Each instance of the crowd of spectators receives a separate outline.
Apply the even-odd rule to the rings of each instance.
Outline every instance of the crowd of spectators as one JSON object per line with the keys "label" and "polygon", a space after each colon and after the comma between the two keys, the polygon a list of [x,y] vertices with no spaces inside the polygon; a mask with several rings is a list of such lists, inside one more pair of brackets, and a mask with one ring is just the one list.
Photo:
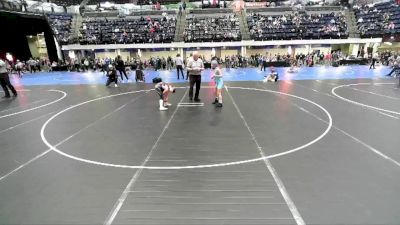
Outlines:
{"label": "crowd of spectators", "polygon": [[155,5],[159,4],[161,5],[176,4],[182,1],[180,0],[138,0],[137,3],[139,5]]}
{"label": "crowd of spectators", "polygon": [[110,18],[101,19],[93,18],[86,18],[82,25],[80,37],[80,44],[120,44],[143,43],[169,43],[173,41],[175,34],[176,18],[168,15],[164,15],[161,17],[155,17],[125,18],[112,19]]}
{"label": "crowd of spectators", "polygon": [[251,36],[255,40],[280,40],[303,39],[325,39],[334,38],[336,39],[348,37],[347,27],[344,14],[340,12],[338,13],[333,12],[328,14],[311,14],[296,12],[292,14],[278,15],[266,15],[251,13],[247,18]]}
{"label": "crowd of spectators", "polygon": [[398,4],[394,2],[385,2],[381,3],[372,4],[364,5],[356,5],[353,7],[356,15],[358,29],[361,33],[361,37],[367,38],[372,37],[382,37],[382,35],[391,35],[400,33],[400,8]]}
{"label": "crowd of spectators", "polygon": [[240,25],[239,18],[234,14],[229,14],[225,15],[208,17],[200,17],[194,16],[186,18],[186,27],[184,33],[184,40],[187,42],[211,42],[234,41],[240,41],[241,39]]}
{"label": "crowd of spectators", "polygon": [[56,38],[61,44],[69,44],[71,40],[72,42],[71,36],[72,16],[73,15],[61,13],[57,14],[58,13],[50,13],[52,14],[47,14],[47,18],[50,26],[51,27]]}
{"label": "crowd of spectators", "polygon": [[[112,0],[114,1],[109,1],[114,3],[117,4],[121,4],[132,3],[135,1],[131,0]],[[106,1],[94,0],[89,0],[87,4],[88,5],[95,5],[101,2],[105,2]],[[70,0],[66,0],[68,1]]]}
{"label": "crowd of spectators", "polygon": [[57,64],[59,62],[55,62],[51,63],[49,59],[45,58],[36,58],[32,57],[27,60],[26,61],[17,59],[11,61],[7,60],[8,68],[11,74],[18,74],[20,78],[24,74],[28,73],[45,72],[51,72],[52,70],[52,66]]}
{"label": "crowd of spectators", "polygon": [[384,65],[389,66],[393,66],[400,63],[400,53],[398,52],[386,50],[387,51],[380,52],[379,54],[379,58],[378,58],[380,62]]}
{"label": "crowd of spectators", "polygon": [[334,51],[325,53],[323,52],[316,51],[306,54],[301,53],[294,56],[287,54],[278,54],[267,53],[264,55],[258,54],[252,55],[249,57],[245,57],[238,55],[226,56],[220,59],[222,63],[224,63],[227,68],[256,67],[263,69],[264,64],[275,63],[275,65],[288,66],[292,65],[299,66],[329,65],[332,65],[333,62],[346,58],[347,56],[340,51]]}
{"label": "crowd of spectators", "polygon": [[[59,66],[63,66],[69,71],[83,72],[88,71],[102,71],[102,72],[106,71],[109,65],[117,65],[117,58],[100,58],[84,57],[80,59],[74,59],[68,58],[64,61],[58,63]],[[169,57],[151,57],[150,59],[130,58],[125,60],[121,58],[124,63],[123,63],[127,70],[134,70],[138,69],[143,70],[143,69],[164,70],[170,70],[174,68],[174,63],[172,57],[168,56]]]}
{"label": "crowd of spectators", "polygon": [[[372,56],[367,54],[362,54],[359,52],[357,56],[352,56],[345,54],[339,50],[326,52],[318,51],[311,52],[307,54],[300,53],[295,55],[283,54],[278,53],[276,54],[269,53],[263,54],[254,54],[249,56],[233,55],[227,55],[221,58],[213,57],[227,68],[243,68],[254,67],[262,70],[266,70],[268,66],[272,65],[276,66],[297,67],[305,66],[309,67],[321,65],[324,66],[340,65],[339,61],[346,60],[350,60],[358,58],[367,58],[371,60]],[[79,59],[73,59],[67,58],[65,61],[51,62],[47,59],[32,58],[26,61],[21,61],[17,60],[9,63],[11,72],[17,74],[20,70],[22,74],[30,72],[32,73],[42,71],[49,72],[57,70],[64,70],[80,72],[91,71],[101,71],[106,72],[108,65],[116,65],[116,59],[110,58],[99,58],[86,57]],[[175,70],[174,60],[172,56],[155,56],[148,59],[130,58],[123,60],[127,71],[140,70]],[[381,64],[387,66],[396,66],[400,67],[400,53],[391,51],[384,51],[377,54],[376,59]],[[200,55],[205,64],[210,64],[212,60]],[[184,60],[185,65],[188,59]]]}

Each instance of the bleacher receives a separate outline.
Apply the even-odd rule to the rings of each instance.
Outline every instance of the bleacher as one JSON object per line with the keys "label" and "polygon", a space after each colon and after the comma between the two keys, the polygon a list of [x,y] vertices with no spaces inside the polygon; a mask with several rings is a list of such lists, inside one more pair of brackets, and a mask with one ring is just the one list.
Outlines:
{"label": "bleacher", "polygon": [[50,26],[52,29],[53,33],[58,41],[62,44],[69,44],[71,40],[71,31],[72,15],[63,13],[50,13],[52,14],[47,14],[47,18]]}
{"label": "bleacher", "polygon": [[[109,0],[108,2],[112,3],[119,4],[134,3],[134,1],[130,0]],[[101,3],[107,2],[107,0],[89,0],[87,4],[88,5],[97,5]]]}
{"label": "bleacher", "polygon": [[44,0],[44,2],[46,2],[55,3],[56,5],[63,6],[80,5],[82,1],[83,0]]}
{"label": "bleacher", "polygon": [[200,15],[190,14],[186,20],[186,25],[184,34],[184,38],[185,42],[212,42],[235,41],[241,41],[241,34],[239,24],[239,18],[234,14],[212,15]]}
{"label": "bleacher", "polygon": [[103,19],[91,18],[86,18],[82,25],[80,43],[83,44],[121,44],[144,43],[169,43],[173,41],[175,33],[176,18],[172,16],[163,17],[157,16],[148,17],[124,18],[107,18]]}
{"label": "bleacher", "polygon": [[344,16],[340,13],[316,14],[296,13],[281,15],[268,15],[252,13],[248,16],[247,21],[252,39],[259,41],[266,40],[280,40],[303,39],[328,39],[332,38],[339,39],[347,38],[348,36],[346,24]]}
{"label": "bleacher", "polygon": [[180,0],[138,0],[137,3],[139,5],[153,5],[157,3],[158,1],[161,5],[176,4],[181,2],[181,0]]}
{"label": "bleacher", "polygon": [[364,5],[360,7],[354,7],[354,9],[357,21],[357,26],[363,38],[380,37],[384,35],[389,35],[400,34],[400,6],[393,2],[384,2],[382,3],[377,3],[371,6],[369,5]]}
{"label": "bleacher", "polygon": [[[144,43],[172,43],[177,35],[183,34],[183,42],[219,42],[242,41],[242,36],[247,35],[247,40],[265,41],[272,40],[321,39],[344,39],[349,37],[347,29],[346,17],[342,12],[340,7],[332,6],[324,6],[322,7],[306,7],[300,11],[293,11],[289,7],[278,8],[250,9],[244,16],[244,26],[239,14],[232,14],[230,9],[190,9],[188,14],[183,17],[184,31],[175,34],[176,28],[176,11],[143,10],[135,11],[126,18],[119,18],[118,11],[103,12],[99,11],[85,12],[86,19],[84,19],[80,34],[79,43],[84,44],[121,44]],[[363,38],[380,37],[387,35],[400,34],[400,8],[397,4],[390,2],[385,2],[359,7],[355,7],[354,12],[358,21],[358,28]],[[77,32],[73,41],[71,37],[72,15],[51,13],[47,15],[50,24],[57,39],[62,45],[76,43]],[[79,4],[82,0],[71,0],[68,4]],[[117,0],[119,4],[133,1],[131,0]],[[59,4],[68,0],[54,0]],[[99,3],[99,0],[90,0],[89,2]],[[324,7],[330,10],[320,11]],[[164,16],[166,12],[169,19]]]}

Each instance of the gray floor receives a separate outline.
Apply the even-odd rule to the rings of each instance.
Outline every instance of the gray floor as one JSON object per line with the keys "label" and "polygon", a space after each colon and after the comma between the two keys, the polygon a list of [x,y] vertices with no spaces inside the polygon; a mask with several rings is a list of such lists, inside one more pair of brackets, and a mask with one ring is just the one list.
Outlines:
{"label": "gray floor", "polygon": [[[95,85],[24,87],[30,91],[21,92],[17,100],[0,100],[0,224],[202,224],[400,224],[400,153],[399,149],[400,107],[400,90],[394,89],[394,85],[361,85],[338,88],[336,93],[342,97],[385,110],[372,109],[344,101],[332,95],[331,89],[342,84],[381,82],[395,82],[390,80],[317,80],[313,81],[283,81],[277,84],[254,82],[229,82],[224,93],[224,107],[219,109],[210,104],[212,100],[212,89],[205,87],[200,91],[204,106],[184,107],[176,104],[189,102],[186,89],[182,88],[171,97],[172,107],[166,112],[157,111],[157,98],[154,92],[141,92],[107,98],[82,105],[59,115],[49,123],[44,132],[46,139],[53,145],[60,143],[59,150],[73,156],[94,161],[94,164],[71,159],[52,151],[43,143],[40,133],[43,124],[56,113],[70,106],[103,96],[152,88],[146,85],[124,84],[118,88],[107,88]],[[320,105],[329,112],[333,120],[333,127],[321,140],[299,151],[269,159],[235,165],[228,164],[282,153],[306,144],[321,135],[328,127],[329,117],[317,106],[301,99],[262,90],[271,90],[296,95]],[[118,165],[158,167],[178,167],[174,169],[136,169],[97,165],[96,162]],[[66,92],[67,97],[53,104],[15,115],[3,116],[37,107],[61,98],[63,94],[46,91],[54,89]],[[202,168],[179,168],[203,164]]]}

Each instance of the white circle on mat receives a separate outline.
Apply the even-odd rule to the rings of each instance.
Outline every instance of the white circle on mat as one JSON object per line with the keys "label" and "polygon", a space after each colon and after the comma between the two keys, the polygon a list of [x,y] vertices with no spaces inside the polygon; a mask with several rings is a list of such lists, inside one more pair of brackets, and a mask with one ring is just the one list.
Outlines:
{"label": "white circle on mat", "polygon": [[352,100],[345,98],[336,93],[336,91],[338,88],[354,86],[363,85],[392,85],[396,83],[354,83],[356,84],[339,85],[341,86],[334,87],[331,91],[332,94],[341,99],[350,103],[358,105],[364,107],[380,111],[394,114],[399,115],[400,115],[400,112],[389,110],[373,106],[365,104]]}
{"label": "white circle on mat", "polygon": [[300,146],[280,153],[269,155],[262,157],[245,160],[229,162],[225,163],[221,163],[198,165],[176,166],[144,166],[126,165],[114,164],[110,163],[91,160],[78,157],[68,154],[58,149],[46,139],[45,132],[46,128],[50,122],[60,115],[70,110],[83,105],[93,102],[113,97],[136,93],[150,91],[148,90],[144,90],[127,92],[113,95],[106,96],[86,101],[69,107],[57,113],[47,120],[44,124],[41,129],[41,137],[43,142],[52,150],[65,157],[82,162],[95,165],[118,168],[139,169],[164,170],[194,169],[199,168],[204,168],[221,167],[226,166],[243,164],[255,162],[278,157],[282,156],[302,150],[315,143],[322,139],[331,130],[332,124],[332,118],[329,112],[323,107],[317,103],[302,97],[282,92],[275,91],[263,89],[250,88],[238,87],[229,87],[229,89],[237,89],[253,91],[258,91],[279,94],[295,98],[309,103],[316,106],[324,112],[328,118],[328,125],[322,134],[317,137],[311,141],[305,144]]}
{"label": "white circle on mat", "polygon": [[[62,93],[63,95],[63,96],[53,101],[39,106],[24,110],[8,114],[4,115],[0,115],[0,119],[16,115],[28,112],[45,107],[56,103],[64,99],[67,95],[67,93],[63,91],[57,90],[47,90],[50,92],[55,92]],[[24,90],[27,91],[31,91],[29,90]]]}

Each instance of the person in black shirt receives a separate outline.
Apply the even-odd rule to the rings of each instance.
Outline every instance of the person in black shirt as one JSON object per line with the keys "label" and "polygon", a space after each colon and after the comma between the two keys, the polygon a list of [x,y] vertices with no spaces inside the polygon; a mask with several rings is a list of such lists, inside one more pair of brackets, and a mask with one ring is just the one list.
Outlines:
{"label": "person in black shirt", "polygon": [[107,75],[108,78],[106,84],[107,88],[113,81],[115,83],[115,87],[118,87],[117,82],[118,84],[118,77],[116,71],[116,69],[110,64],[108,68]]}
{"label": "person in black shirt", "polygon": [[122,60],[121,56],[118,55],[116,61],[116,68],[119,72],[121,77],[122,82],[124,80],[123,75],[124,75],[128,82],[129,80],[129,79],[126,72],[125,67],[124,61]]}
{"label": "person in black shirt", "polygon": [[372,59],[369,69],[375,69],[375,64],[377,60],[377,58],[373,53],[372,58]]}

